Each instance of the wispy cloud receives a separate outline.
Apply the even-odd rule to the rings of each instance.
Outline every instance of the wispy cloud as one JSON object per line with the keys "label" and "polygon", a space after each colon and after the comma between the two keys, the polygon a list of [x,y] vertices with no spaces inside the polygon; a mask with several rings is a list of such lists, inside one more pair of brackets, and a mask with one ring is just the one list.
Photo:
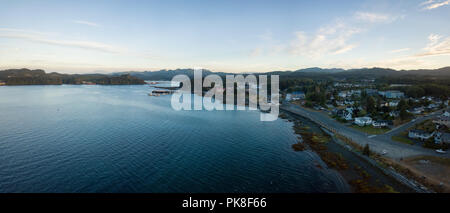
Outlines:
{"label": "wispy cloud", "polygon": [[302,31],[295,32],[295,38],[291,43],[290,53],[296,55],[300,55],[312,58],[320,57],[326,55],[336,55],[345,53],[352,50],[359,45],[352,41],[354,36],[360,33],[368,30],[375,24],[384,24],[391,23],[405,16],[399,15],[393,15],[381,13],[367,12],[363,12],[359,11],[346,18],[337,19],[332,23],[320,28],[316,33],[306,33]]}
{"label": "wispy cloud", "polygon": [[24,29],[6,28],[0,28],[0,33],[19,33],[30,34],[38,36],[45,36],[54,35],[55,33],[42,32],[31,30]]}
{"label": "wispy cloud", "polygon": [[256,57],[262,55],[263,51],[263,48],[259,47],[258,47],[254,49],[253,49],[249,55],[251,56],[249,57]]}
{"label": "wispy cloud", "polygon": [[361,21],[369,22],[372,23],[391,22],[395,20],[396,18],[396,17],[385,14],[376,13],[366,12],[356,12],[354,15],[355,19]]}
{"label": "wispy cloud", "polygon": [[397,49],[389,51],[389,53],[398,53],[408,51],[411,49],[409,48],[400,48],[402,49]]}
{"label": "wispy cloud", "polygon": [[434,0],[428,0],[419,4],[421,6],[430,4],[434,2]]}
{"label": "wispy cloud", "polygon": [[443,6],[448,5],[450,4],[450,0],[442,0],[438,1],[434,0],[428,0],[426,1],[421,3],[420,6],[424,6],[423,9],[428,10],[430,10],[438,8]]}
{"label": "wispy cloud", "polygon": [[429,42],[425,48],[423,48],[424,52],[418,54],[415,56],[428,56],[441,55],[445,55],[450,54],[450,37],[443,38],[442,36],[435,34],[430,34],[428,38]]}
{"label": "wispy cloud", "polygon": [[85,25],[93,27],[100,27],[100,25],[96,23],[87,21],[79,20],[74,20],[73,23]]}
{"label": "wispy cloud", "polygon": [[45,37],[45,33],[36,32],[17,29],[4,29],[0,28],[0,37],[7,38],[27,40],[28,41],[47,44],[68,47],[75,47],[85,49],[101,51],[111,53],[118,53],[123,52],[123,49],[112,45],[106,44],[99,42],[92,41],[74,40],[66,40],[50,39]]}
{"label": "wispy cloud", "polygon": [[355,48],[357,45],[349,41],[352,36],[362,31],[360,28],[352,27],[342,22],[337,22],[335,24],[320,28],[316,33],[312,34],[308,34],[302,31],[295,32],[295,39],[291,43],[290,53],[294,55],[299,55],[314,58],[320,57],[326,55],[332,55],[341,54],[349,51]]}

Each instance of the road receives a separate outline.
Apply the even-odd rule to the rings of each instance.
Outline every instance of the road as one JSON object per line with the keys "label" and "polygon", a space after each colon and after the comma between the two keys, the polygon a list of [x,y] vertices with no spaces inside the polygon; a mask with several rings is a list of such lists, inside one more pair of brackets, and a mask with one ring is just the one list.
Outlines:
{"label": "road", "polygon": [[[417,124],[418,124],[428,119],[430,119],[439,116],[445,110],[440,110],[436,111],[427,115],[428,116],[422,116],[417,118],[412,121],[399,126],[383,134],[383,136],[389,136],[389,137],[400,134],[401,132],[405,131],[410,128]],[[381,136],[380,134],[379,136]]]}
{"label": "road", "polygon": [[[326,128],[350,139],[361,146],[369,144],[371,151],[381,154],[384,151],[388,152],[384,155],[393,159],[399,159],[416,156],[424,155],[444,157],[450,157],[450,153],[442,154],[436,153],[435,150],[427,149],[422,147],[405,144],[391,140],[391,136],[396,134],[409,128],[415,124],[431,117],[432,116],[418,118],[414,121],[401,126],[383,135],[375,136],[374,137],[350,127],[344,125],[331,118],[327,115],[323,113],[307,109],[293,104],[287,103],[280,106],[280,109],[302,116],[308,118]],[[437,113],[432,115],[433,116],[437,116]]]}

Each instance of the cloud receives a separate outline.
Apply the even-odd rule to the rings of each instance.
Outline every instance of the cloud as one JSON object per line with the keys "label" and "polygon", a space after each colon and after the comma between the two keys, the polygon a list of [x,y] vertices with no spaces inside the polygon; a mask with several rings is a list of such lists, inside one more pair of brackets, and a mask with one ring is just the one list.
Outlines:
{"label": "cloud", "polygon": [[424,6],[423,9],[428,10],[436,9],[437,8],[450,4],[450,0],[448,0],[442,1],[444,0],[438,1],[433,0],[430,0],[426,1],[420,4],[420,6]]}
{"label": "cloud", "polygon": [[291,43],[290,53],[294,55],[300,55],[312,58],[320,57],[326,55],[336,55],[345,53],[352,50],[359,45],[351,41],[354,35],[358,34],[370,29],[374,24],[385,23],[390,23],[405,16],[399,15],[394,16],[387,14],[367,12],[360,12],[355,13],[350,17],[338,19],[329,25],[320,28],[314,33],[307,33],[300,31],[295,32],[295,38]]}
{"label": "cloud", "polygon": [[47,33],[35,31],[29,30],[20,29],[8,28],[0,28],[0,33],[23,33],[36,35],[43,36],[48,36],[53,34],[55,33]]}
{"label": "cloud", "polygon": [[373,13],[367,12],[356,12],[354,16],[354,17],[356,20],[368,22],[373,23],[391,22],[395,20],[396,18],[386,14]]}
{"label": "cloud", "polygon": [[402,49],[397,49],[389,51],[389,53],[396,53],[408,51],[411,49],[409,48],[400,48]]}
{"label": "cloud", "polygon": [[271,41],[273,40],[273,36],[272,31],[268,30],[267,29],[264,33],[258,36],[261,40],[266,41]]}
{"label": "cloud", "polygon": [[326,55],[333,55],[342,54],[351,50],[355,48],[357,45],[349,42],[350,38],[355,34],[360,33],[362,30],[358,28],[352,27],[342,22],[337,22],[335,24],[320,28],[317,32],[311,35],[306,33],[302,31],[295,32],[295,39],[291,42],[290,49],[290,53],[294,55],[299,55],[314,58],[320,57]]}
{"label": "cloud", "polygon": [[100,25],[96,23],[92,22],[79,20],[75,20],[74,22],[73,20],[73,23],[85,25],[93,27],[100,27]]}
{"label": "cloud", "polygon": [[250,57],[256,57],[262,55],[263,51],[263,49],[259,47],[254,49],[253,49],[250,54]]}
{"label": "cloud", "polygon": [[75,47],[85,49],[94,50],[111,53],[118,53],[123,52],[123,49],[107,44],[99,42],[90,41],[76,40],[63,40],[49,39],[44,37],[45,33],[36,32],[17,29],[4,29],[0,28],[0,37],[7,38],[27,40],[28,41],[47,44],[68,47]]}
{"label": "cloud", "polygon": [[433,3],[435,1],[433,0],[428,0],[426,1],[421,3],[420,6],[421,6]]}
{"label": "cloud", "polygon": [[441,36],[436,34],[432,34],[428,36],[428,38],[429,42],[425,48],[423,48],[424,52],[417,54],[416,56],[420,57],[425,56],[444,55],[450,54],[450,37],[444,38]]}

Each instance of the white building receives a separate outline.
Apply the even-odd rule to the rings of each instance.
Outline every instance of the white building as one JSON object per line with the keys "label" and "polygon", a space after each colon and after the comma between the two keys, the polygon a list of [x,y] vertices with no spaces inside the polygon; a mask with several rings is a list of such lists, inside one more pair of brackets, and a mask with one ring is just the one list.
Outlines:
{"label": "white building", "polygon": [[390,101],[389,103],[389,107],[397,107],[399,103],[399,101],[397,100],[395,101]]}
{"label": "white building", "polygon": [[388,121],[381,120],[377,120],[379,121],[374,121],[372,122],[372,126],[377,128],[386,127],[390,124],[389,123]]}
{"label": "white building", "polygon": [[287,101],[291,101],[292,100],[292,96],[289,92],[289,94],[286,94],[285,100]]}
{"label": "white building", "polygon": [[372,124],[372,118],[368,117],[356,117],[354,123],[357,124],[359,126],[364,126]]}
{"label": "white building", "polygon": [[343,119],[347,121],[349,121],[353,120],[353,108],[349,107],[348,107],[345,109],[337,110],[337,116],[339,116]]}
{"label": "white building", "polygon": [[421,130],[410,130],[408,134],[408,137],[411,138],[415,139],[426,140],[434,136],[434,131],[433,133],[429,133],[425,131]]}
{"label": "white building", "polygon": [[292,100],[302,100],[306,98],[304,97],[306,97],[304,92],[300,91],[296,91],[292,93],[291,96]]}

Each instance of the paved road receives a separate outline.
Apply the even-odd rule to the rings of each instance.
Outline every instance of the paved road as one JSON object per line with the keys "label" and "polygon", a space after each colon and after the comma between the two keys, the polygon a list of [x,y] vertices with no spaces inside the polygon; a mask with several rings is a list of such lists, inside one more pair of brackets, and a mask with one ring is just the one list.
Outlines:
{"label": "paved road", "polygon": [[[404,124],[393,129],[386,133],[382,135],[384,136],[388,136],[390,137],[399,134],[404,131],[405,131],[410,128],[417,124],[422,122],[428,119],[430,119],[438,116],[441,115],[444,110],[439,110],[437,111],[436,111],[427,115],[428,116],[422,116],[417,118],[410,122]],[[380,134],[379,136],[381,136]]]}
{"label": "paved road", "polygon": [[[342,124],[329,117],[329,116],[323,113],[306,109],[297,105],[288,103],[280,106],[281,109],[301,116],[306,117],[328,129],[333,130],[342,135],[353,140],[355,142],[362,146],[368,143],[372,151],[380,154],[384,151],[387,152],[386,156],[395,159],[410,157],[421,155],[427,155],[443,157],[450,157],[450,153],[442,154],[437,153],[433,150],[424,148],[419,146],[414,146],[394,141],[390,138],[389,134],[394,134],[398,131],[402,131],[402,129],[407,129],[409,125],[407,124],[383,136],[378,136],[374,137]],[[428,119],[426,118],[418,118],[421,119],[411,123],[411,126],[423,119]]]}

